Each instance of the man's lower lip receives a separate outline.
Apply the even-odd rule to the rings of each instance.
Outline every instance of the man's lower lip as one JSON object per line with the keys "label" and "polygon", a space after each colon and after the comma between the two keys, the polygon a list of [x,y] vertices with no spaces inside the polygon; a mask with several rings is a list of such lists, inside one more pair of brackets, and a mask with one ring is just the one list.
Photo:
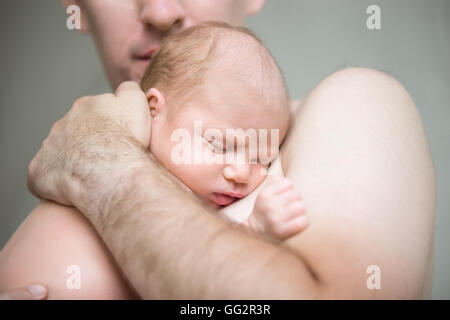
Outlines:
{"label": "man's lower lip", "polygon": [[212,198],[213,196],[213,202],[217,204],[225,206],[230,204],[236,201],[237,199],[237,198],[223,194],[219,193],[213,193]]}

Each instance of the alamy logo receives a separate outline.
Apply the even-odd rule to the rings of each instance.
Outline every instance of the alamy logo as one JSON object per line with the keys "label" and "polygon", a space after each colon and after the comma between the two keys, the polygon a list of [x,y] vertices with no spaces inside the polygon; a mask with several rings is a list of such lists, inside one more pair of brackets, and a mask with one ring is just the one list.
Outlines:
{"label": "alamy logo", "polygon": [[377,30],[381,29],[381,10],[379,6],[377,5],[371,5],[367,7],[366,13],[371,15],[367,18],[366,24],[368,29],[371,30],[377,29]]}
{"label": "alamy logo", "polygon": [[79,6],[75,5],[71,5],[67,7],[66,12],[69,16],[66,21],[66,25],[69,30],[72,30],[77,29],[77,30],[81,29],[81,11]]}
{"label": "alamy logo", "polygon": [[[190,131],[184,128],[179,128],[173,131],[171,135],[171,140],[178,143],[172,148],[171,155],[171,161],[175,164],[223,164],[227,163],[246,164],[268,164],[278,155],[279,137],[279,129],[270,129],[270,153],[268,148],[269,140],[269,129],[255,129],[251,128],[244,131],[242,128],[232,129],[225,129],[225,135],[222,130],[215,128],[209,128],[204,131],[202,121],[194,121],[194,131],[192,136]],[[214,152],[204,152],[206,147]],[[247,157],[247,149],[248,151],[248,160]]]}
{"label": "alamy logo", "polygon": [[369,290],[377,289],[381,289],[381,270],[379,266],[377,265],[371,265],[367,268],[366,272],[367,274],[371,274],[368,278],[366,282],[366,285]]}
{"label": "alamy logo", "polygon": [[71,290],[80,290],[81,288],[81,270],[80,266],[76,265],[69,265],[67,268],[66,273],[70,275],[67,279],[66,284],[67,288]]}

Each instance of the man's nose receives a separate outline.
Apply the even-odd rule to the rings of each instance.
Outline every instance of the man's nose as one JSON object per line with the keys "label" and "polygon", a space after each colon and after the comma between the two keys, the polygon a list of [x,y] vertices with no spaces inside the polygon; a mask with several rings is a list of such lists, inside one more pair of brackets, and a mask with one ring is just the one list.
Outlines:
{"label": "man's nose", "polygon": [[181,26],[185,17],[185,11],[182,5],[179,0],[141,0],[141,4],[139,16],[141,22],[150,25],[155,28],[161,31],[168,31],[173,27],[177,25]]}
{"label": "man's nose", "polygon": [[250,173],[250,169],[248,164],[229,164],[224,168],[223,173],[225,179],[227,180],[231,180],[236,183],[247,183],[249,179]]}

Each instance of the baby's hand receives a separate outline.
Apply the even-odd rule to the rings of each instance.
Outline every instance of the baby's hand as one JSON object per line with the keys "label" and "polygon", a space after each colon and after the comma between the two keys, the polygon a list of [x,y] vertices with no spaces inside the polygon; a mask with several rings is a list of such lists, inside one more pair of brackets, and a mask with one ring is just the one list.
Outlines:
{"label": "baby's hand", "polygon": [[249,228],[267,239],[275,242],[279,242],[289,237],[306,229],[309,223],[308,219],[305,214],[305,207],[299,192],[295,191],[292,182],[287,178],[279,176],[270,176],[267,184],[257,197],[253,211],[248,219],[243,223]]}

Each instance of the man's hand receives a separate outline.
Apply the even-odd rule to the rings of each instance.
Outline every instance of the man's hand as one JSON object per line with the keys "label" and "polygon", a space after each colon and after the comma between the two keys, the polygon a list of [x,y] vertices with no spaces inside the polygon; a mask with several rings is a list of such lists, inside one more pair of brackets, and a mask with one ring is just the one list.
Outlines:
{"label": "man's hand", "polygon": [[145,95],[135,82],[124,82],[119,86],[114,94],[105,94],[80,98],[73,105],[69,112],[61,119],[54,124],[48,136],[43,143],[39,151],[30,163],[28,171],[28,186],[31,192],[41,198],[52,200],[65,205],[75,205],[81,210],[88,210],[90,206],[99,204],[110,189],[118,185],[121,175],[134,166],[138,166],[150,143],[151,123],[151,118]]}
{"label": "man's hand", "polygon": [[295,190],[291,181],[287,178],[279,176],[271,176],[267,184],[258,196],[252,213],[244,224],[252,230],[266,239],[277,243],[290,237],[304,230],[308,225],[309,221],[305,214],[305,207],[300,194]]}

